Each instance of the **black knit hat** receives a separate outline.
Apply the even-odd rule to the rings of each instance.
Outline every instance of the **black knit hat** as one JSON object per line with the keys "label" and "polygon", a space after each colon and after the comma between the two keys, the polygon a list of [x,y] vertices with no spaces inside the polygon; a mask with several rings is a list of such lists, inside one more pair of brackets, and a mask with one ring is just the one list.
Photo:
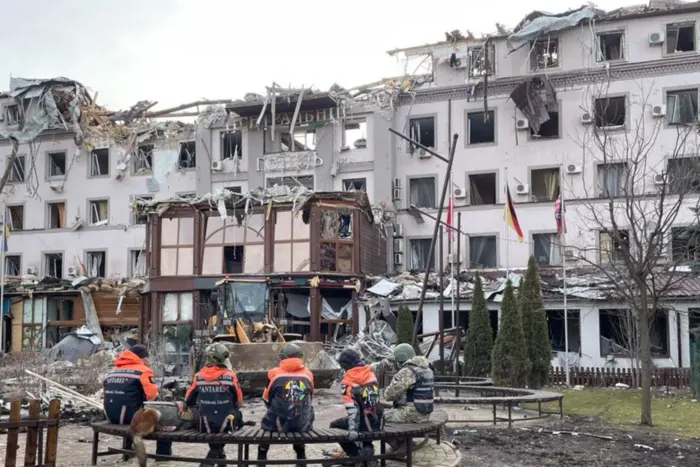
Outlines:
{"label": "black knit hat", "polygon": [[132,346],[128,349],[138,357],[142,359],[148,357],[149,353],[146,347],[140,344],[139,344]]}

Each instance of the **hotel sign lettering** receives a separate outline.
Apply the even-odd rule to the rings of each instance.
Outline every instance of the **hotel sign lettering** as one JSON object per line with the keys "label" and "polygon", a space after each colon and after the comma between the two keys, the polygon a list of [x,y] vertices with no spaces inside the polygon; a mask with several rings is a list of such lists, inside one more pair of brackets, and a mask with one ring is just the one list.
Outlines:
{"label": "hotel sign lettering", "polygon": [[264,156],[257,159],[257,172],[289,172],[308,171],[312,170],[316,167],[323,165],[323,159],[317,155],[316,151],[302,151],[298,152],[283,152]]}
{"label": "hotel sign lettering", "polygon": [[[329,109],[307,110],[301,110],[298,115],[294,126],[306,125],[316,123],[324,123],[329,122],[339,117],[337,108],[327,108]],[[234,121],[234,127],[239,128],[244,128],[253,129],[257,128],[257,124],[258,116],[252,116],[248,117],[241,117]],[[294,115],[294,112],[284,112],[282,113],[276,113],[274,120],[276,126],[290,126]],[[264,116],[260,123],[260,127],[270,126],[272,122],[272,117],[268,110]]]}

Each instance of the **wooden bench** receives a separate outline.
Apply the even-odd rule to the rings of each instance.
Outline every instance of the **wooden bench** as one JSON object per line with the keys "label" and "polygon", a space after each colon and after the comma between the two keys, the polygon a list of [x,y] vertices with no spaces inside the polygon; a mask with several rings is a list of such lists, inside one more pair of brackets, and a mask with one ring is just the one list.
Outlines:
{"label": "wooden bench", "polygon": [[[163,440],[170,441],[174,444],[191,443],[217,443],[237,445],[237,459],[215,460],[218,464],[243,466],[260,463],[274,465],[298,464],[298,459],[275,459],[260,461],[249,459],[249,446],[262,444],[281,445],[334,443],[348,442],[348,431],[329,428],[316,428],[306,433],[290,432],[271,432],[255,427],[246,427],[238,431],[231,433],[213,434],[201,433],[196,430],[188,430],[169,432],[156,432],[144,438],[148,440]],[[434,432],[439,445],[441,431],[449,418],[444,410],[438,409],[433,412],[429,421],[419,424],[386,424],[382,431],[360,433],[357,441],[380,441],[380,453],[370,457],[358,457],[357,461],[379,460],[384,467],[387,459],[399,460],[412,466],[412,438],[423,437]],[[118,454],[133,455],[135,451],[126,448],[130,434],[128,426],[110,424],[106,422],[92,423],[93,439],[91,464],[96,466],[98,457]],[[106,451],[99,452],[99,434],[113,435],[123,439],[122,448],[108,447]],[[201,463],[206,460],[202,458],[148,454],[149,459],[168,460],[190,463]],[[406,452],[386,454],[386,440],[397,439],[406,443]],[[333,458],[305,459],[304,464],[325,464],[333,461]]]}

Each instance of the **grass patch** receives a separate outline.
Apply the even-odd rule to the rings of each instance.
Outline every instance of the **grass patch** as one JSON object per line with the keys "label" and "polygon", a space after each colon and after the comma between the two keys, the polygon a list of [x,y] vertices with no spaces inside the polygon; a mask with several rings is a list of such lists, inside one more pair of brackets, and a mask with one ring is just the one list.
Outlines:
{"label": "grass patch", "polygon": [[[622,390],[599,388],[595,389],[573,390],[562,389],[556,391],[565,395],[563,402],[564,414],[598,418],[606,425],[628,428],[639,427],[641,400],[641,391],[630,389]],[[652,402],[652,419],[655,429],[686,437],[700,437],[700,402],[692,402],[689,392],[672,395],[654,395]],[[558,403],[541,404],[544,410],[558,412]]]}

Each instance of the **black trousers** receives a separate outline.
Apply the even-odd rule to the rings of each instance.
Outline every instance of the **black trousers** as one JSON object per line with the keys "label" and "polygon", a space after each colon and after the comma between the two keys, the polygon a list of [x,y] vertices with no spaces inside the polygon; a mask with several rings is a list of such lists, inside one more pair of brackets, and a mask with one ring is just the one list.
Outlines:
{"label": "black trousers", "polygon": [[[294,444],[293,447],[294,450],[298,459],[306,459],[305,444]],[[267,459],[267,452],[269,451],[270,445],[268,444],[259,444],[258,447],[258,459],[263,460]]]}
{"label": "black trousers", "polygon": [[[360,453],[356,442],[346,441],[348,442],[338,442],[341,447],[349,457],[356,457],[360,455]],[[335,420],[330,423],[330,428],[334,428],[338,429],[347,430],[349,429],[349,417],[344,417],[339,419]],[[370,441],[362,441],[363,448],[369,448],[373,450],[373,443]]]}

